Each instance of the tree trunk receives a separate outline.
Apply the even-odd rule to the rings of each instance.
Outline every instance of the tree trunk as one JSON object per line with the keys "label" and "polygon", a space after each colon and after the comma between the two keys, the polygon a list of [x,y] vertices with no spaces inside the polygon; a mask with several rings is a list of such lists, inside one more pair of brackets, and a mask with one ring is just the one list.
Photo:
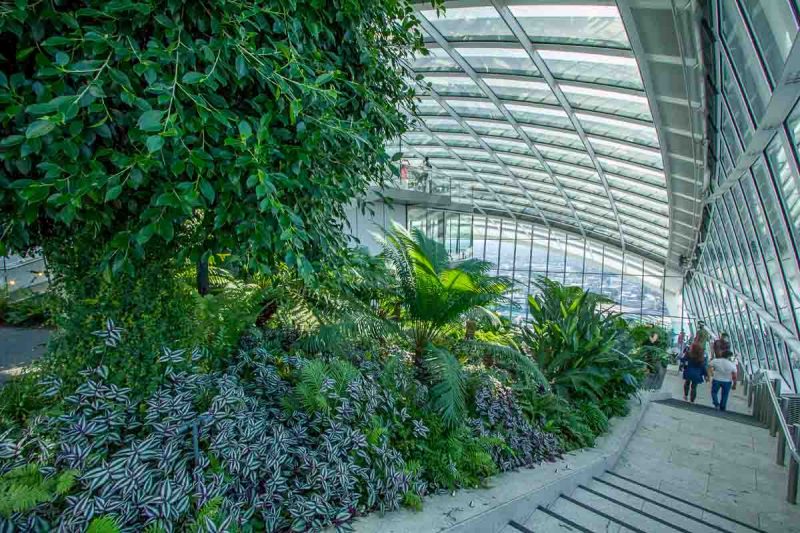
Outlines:
{"label": "tree trunk", "polygon": [[197,264],[197,270],[196,274],[197,278],[197,289],[199,294],[203,296],[207,295],[209,291],[209,267],[207,259],[200,258]]}

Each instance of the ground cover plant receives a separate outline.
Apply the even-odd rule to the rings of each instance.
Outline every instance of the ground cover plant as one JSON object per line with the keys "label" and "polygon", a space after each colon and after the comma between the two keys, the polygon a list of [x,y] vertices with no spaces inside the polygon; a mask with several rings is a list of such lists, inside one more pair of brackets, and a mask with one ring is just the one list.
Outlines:
{"label": "ground cover plant", "polygon": [[9,4],[0,17],[0,52],[7,66],[0,80],[0,253],[42,250],[50,268],[56,334],[42,362],[0,390],[0,520],[4,531],[319,531],[329,526],[346,532],[355,516],[407,506],[419,509],[426,494],[484,485],[492,474],[555,459],[566,449],[589,445],[624,408],[640,374],[640,363],[613,350],[621,327],[599,296],[542,280],[542,294],[530,302],[534,322],[524,330],[498,319],[493,309],[504,304],[511,280],[491,275],[491,264],[473,259],[452,261],[441,244],[417,231],[390,229],[384,251],[378,258],[347,248],[343,207],[392,170],[383,145],[406,130],[415,101],[399,66],[424,48],[416,17],[407,2],[391,0],[284,0],[198,3],[174,0],[55,2]]}

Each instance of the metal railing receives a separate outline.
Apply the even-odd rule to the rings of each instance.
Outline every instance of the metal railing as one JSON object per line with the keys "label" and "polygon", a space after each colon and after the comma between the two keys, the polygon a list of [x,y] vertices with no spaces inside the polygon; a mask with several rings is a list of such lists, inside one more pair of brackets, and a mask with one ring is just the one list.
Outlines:
{"label": "metal railing", "polygon": [[787,488],[787,501],[792,504],[797,504],[798,484],[798,473],[800,469],[800,423],[800,395],[793,394],[781,396],[781,379],[770,377],[764,370],[745,375],[743,381],[745,393],[748,399],[748,407],[752,407],[752,414],[760,422],[766,425],[772,437],[777,437],[776,465],[785,466],[787,450],[789,454]]}

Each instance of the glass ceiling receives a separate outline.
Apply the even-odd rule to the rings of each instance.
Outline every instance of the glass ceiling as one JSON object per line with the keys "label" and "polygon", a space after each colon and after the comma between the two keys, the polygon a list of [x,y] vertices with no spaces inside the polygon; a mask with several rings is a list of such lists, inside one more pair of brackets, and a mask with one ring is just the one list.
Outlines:
{"label": "glass ceiling", "polygon": [[388,149],[401,151],[409,167],[423,167],[426,159],[434,177],[452,182],[455,202],[469,204],[476,211],[535,221],[614,244],[665,264],[669,243],[670,214],[662,153],[638,66],[617,8],[613,3],[571,5],[557,4],[506,5],[506,1],[488,0],[482,5],[449,4],[443,18],[421,6],[417,13],[425,31],[429,55],[417,57],[408,67],[410,77],[423,76],[416,84],[419,100],[417,128]]}

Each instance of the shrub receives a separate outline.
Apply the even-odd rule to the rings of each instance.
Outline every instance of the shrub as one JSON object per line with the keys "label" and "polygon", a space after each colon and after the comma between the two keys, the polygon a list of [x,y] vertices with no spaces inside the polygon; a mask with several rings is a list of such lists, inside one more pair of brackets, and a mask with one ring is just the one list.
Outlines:
{"label": "shrub", "polygon": [[[324,369],[331,377],[313,378],[309,365],[318,363],[293,356],[275,356],[259,347],[234,355],[226,372],[203,372],[204,351],[163,350],[157,361],[164,366],[165,382],[145,401],[134,401],[129,390],[107,383],[108,370],[102,366],[84,373],[85,382],[69,394],[59,379],[51,379],[44,395],[64,397],[64,414],[41,416],[12,434],[5,433],[0,444],[0,476],[36,464],[46,485],[71,470],[81,473],[64,498],[41,498],[36,502],[15,501],[21,510],[4,519],[4,527],[85,529],[96,517],[109,516],[125,529],[159,525],[167,529],[194,527],[202,516],[219,527],[258,527],[268,531],[317,529],[342,525],[353,516],[372,509],[393,510],[412,494],[423,495],[426,487],[382,432],[371,432],[375,420],[400,416],[392,396],[381,389],[374,379],[345,364],[332,363]],[[313,395],[323,398],[322,406],[305,404],[305,410],[287,409],[281,401],[302,383],[319,383]],[[113,350],[122,333],[112,325],[98,335],[107,345],[103,351]],[[211,501],[219,511],[208,513]]]}

